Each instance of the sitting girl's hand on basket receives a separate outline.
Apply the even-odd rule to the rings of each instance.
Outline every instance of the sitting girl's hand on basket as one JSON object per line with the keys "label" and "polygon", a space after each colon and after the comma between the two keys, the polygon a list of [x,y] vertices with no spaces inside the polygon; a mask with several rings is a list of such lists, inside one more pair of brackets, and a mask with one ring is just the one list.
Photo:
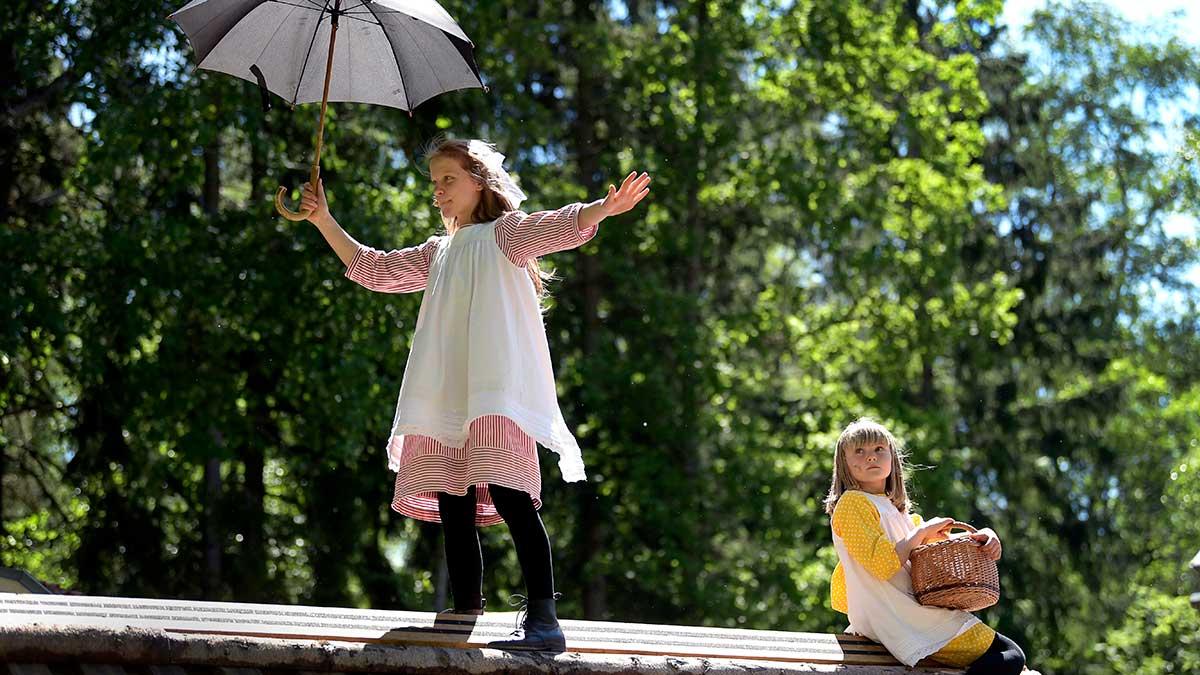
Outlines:
{"label": "sitting girl's hand on basket", "polygon": [[1002,546],[997,534],[990,528],[982,528],[968,536],[974,540],[980,543],[982,551],[989,559],[996,561],[1000,559],[1002,554]]}
{"label": "sitting girl's hand on basket", "polygon": [[908,561],[912,550],[928,542],[943,538],[947,531],[954,525],[955,521],[951,518],[937,517],[924,522],[905,537],[896,543],[895,548],[897,556],[901,563]]}
{"label": "sitting girl's hand on basket", "polygon": [[956,521],[952,518],[940,517],[935,517],[924,522],[918,530],[919,535],[915,545],[920,545],[934,541],[945,539],[948,535],[949,531]]}

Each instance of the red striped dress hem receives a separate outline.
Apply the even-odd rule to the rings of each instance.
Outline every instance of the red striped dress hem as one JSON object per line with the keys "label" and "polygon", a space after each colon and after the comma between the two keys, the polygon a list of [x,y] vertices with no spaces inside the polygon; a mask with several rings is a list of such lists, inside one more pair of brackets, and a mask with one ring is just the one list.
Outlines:
{"label": "red striped dress hem", "polygon": [[535,441],[508,417],[488,414],[471,421],[467,440],[461,448],[449,447],[427,436],[413,435],[392,438],[388,448],[401,444],[400,460],[391,508],[402,515],[427,522],[441,523],[437,497],[438,492],[464,496],[471,485],[476,486],[476,526],[488,526],[502,522],[487,488],[490,483],[529,493],[535,509],[541,509],[541,477]]}

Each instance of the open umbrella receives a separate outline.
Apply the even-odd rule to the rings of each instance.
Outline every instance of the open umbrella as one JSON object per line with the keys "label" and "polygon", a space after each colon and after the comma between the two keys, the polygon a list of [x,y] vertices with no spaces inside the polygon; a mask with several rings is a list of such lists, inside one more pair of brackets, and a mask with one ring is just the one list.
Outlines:
{"label": "open umbrella", "polygon": [[[483,87],[473,55],[473,44],[449,14],[435,0],[193,0],[170,16],[184,30],[195,52],[199,68],[227,73],[256,83],[292,104],[321,101],[321,112],[309,182],[317,185],[326,108],[329,101],[373,103],[408,110],[439,94],[459,89]],[[275,201],[278,212],[290,220],[304,220],[310,212],[293,212],[282,204],[286,189],[280,186]],[[319,55],[326,50],[323,72]]]}

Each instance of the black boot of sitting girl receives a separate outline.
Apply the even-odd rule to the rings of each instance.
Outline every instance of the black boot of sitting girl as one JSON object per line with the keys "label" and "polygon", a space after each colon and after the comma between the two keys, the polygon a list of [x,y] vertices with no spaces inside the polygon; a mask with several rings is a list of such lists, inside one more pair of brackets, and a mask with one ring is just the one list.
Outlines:
{"label": "black boot of sitting girl", "polygon": [[524,620],[520,628],[512,633],[514,639],[489,642],[488,647],[496,649],[519,651],[538,651],[556,653],[566,652],[564,635],[556,615],[556,598],[546,599],[528,599],[517,612],[525,611]]}

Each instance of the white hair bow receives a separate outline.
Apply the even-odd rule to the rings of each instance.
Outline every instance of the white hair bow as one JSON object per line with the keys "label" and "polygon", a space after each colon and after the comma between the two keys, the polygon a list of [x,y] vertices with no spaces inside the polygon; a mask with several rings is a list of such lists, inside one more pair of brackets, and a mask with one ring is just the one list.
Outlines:
{"label": "white hair bow", "polygon": [[487,170],[487,182],[489,187],[506,198],[514,209],[518,209],[527,196],[503,167],[504,155],[497,151],[494,145],[480,140],[471,140],[468,144],[468,152],[482,163]]}

